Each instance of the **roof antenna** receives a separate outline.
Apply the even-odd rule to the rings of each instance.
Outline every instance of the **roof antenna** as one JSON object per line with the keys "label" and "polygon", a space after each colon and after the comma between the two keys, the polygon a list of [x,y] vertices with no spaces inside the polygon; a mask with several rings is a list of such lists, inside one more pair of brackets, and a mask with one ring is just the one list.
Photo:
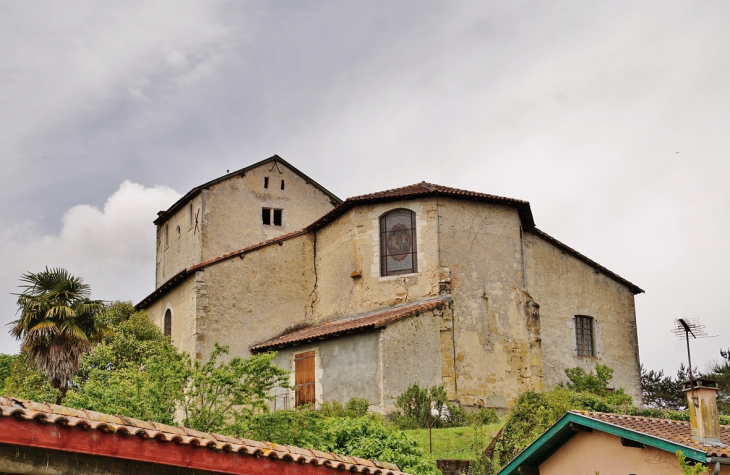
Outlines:
{"label": "roof antenna", "polygon": [[707,334],[705,330],[705,325],[701,325],[697,319],[676,319],[674,329],[671,331],[681,340],[686,340],[688,357],[690,385],[692,404],[696,407],[698,407],[698,402],[696,397],[694,394],[694,380],[692,372],[692,368],[689,338],[690,334],[694,339],[701,338],[714,337]]}

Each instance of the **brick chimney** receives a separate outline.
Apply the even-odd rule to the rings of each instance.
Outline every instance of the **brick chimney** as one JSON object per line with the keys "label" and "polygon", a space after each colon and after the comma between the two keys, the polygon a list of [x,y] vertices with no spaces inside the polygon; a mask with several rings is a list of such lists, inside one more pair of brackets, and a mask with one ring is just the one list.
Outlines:
{"label": "brick chimney", "polygon": [[716,396],[718,389],[717,382],[713,380],[705,378],[698,378],[693,380],[693,384],[688,381],[683,382],[683,390],[687,395],[688,405],[690,416],[692,439],[704,445],[713,446],[725,446],[720,439],[720,427]]}

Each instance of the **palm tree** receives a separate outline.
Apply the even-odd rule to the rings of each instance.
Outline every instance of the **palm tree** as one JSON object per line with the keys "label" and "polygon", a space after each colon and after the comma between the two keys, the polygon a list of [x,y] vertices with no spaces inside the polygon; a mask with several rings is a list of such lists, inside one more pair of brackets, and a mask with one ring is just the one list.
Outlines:
{"label": "palm tree", "polygon": [[22,342],[22,350],[29,355],[39,371],[48,376],[53,386],[61,391],[57,404],[65,397],[70,381],[78,370],[80,356],[91,348],[92,343],[100,340],[107,331],[97,317],[103,306],[102,300],[90,300],[91,290],[89,285],[83,283],[83,279],[71,275],[67,270],[60,268],[47,269],[38,273],[27,273],[21,276],[23,292],[17,295],[20,317],[11,323],[12,327],[10,333]]}

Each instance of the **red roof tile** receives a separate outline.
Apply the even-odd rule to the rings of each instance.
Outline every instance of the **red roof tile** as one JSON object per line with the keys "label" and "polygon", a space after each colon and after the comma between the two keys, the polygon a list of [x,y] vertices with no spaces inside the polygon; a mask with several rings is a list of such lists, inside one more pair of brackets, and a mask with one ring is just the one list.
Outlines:
{"label": "red roof tile", "polygon": [[[116,416],[50,404],[42,404],[14,398],[0,397],[0,441],[2,441],[4,421],[12,416],[15,420],[28,421],[39,421],[49,424],[56,424],[72,428],[76,427],[98,431],[140,436],[142,439],[173,443],[177,446],[188,446],[206,447],[217,451],[267,458],[273,460],[291,461],[318,467],[326,467],[358,473],[378,475],[402,475],[397,466],[390,463],[360,459],[355,457],[344,457],[340,455],[295,447],[255,441],[211,433],[205,433],[190,429],[143,421],[128,417]],[[45,447],[70,451],[68,447]]]}
{"label": "red roof tile", "polygon": [[[705,446],[691,438],[691,427],[689,422],[637,416],[602,413],[576,410],[571,412],[600,421],[673,442],[700,450],[712,457],[730,457],[730,447]],[[730,426],[720,426],[721,440],[724,444],[730,446]]]}
{"label": "red roof tile", "polygon": [[368,331],[383,327],[392,322],[445,306],[447,300],[442,297],[430,300],[409,304],[356,316],[335,320],[293,331],[251,347],[251,352],[260,352],[288,346],[309,341],[335,337],[344,334]]}

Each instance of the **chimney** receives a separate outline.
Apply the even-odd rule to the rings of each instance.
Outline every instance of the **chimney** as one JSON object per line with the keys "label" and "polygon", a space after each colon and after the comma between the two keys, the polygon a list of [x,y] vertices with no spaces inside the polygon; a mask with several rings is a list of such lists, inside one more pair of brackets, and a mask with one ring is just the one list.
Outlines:
{"label": "chimney", "polygon": [[699,378],[692,381],[685,381],[683,390],[687,395],[688,405],[690,416],[692,439],[704,445],[713,446],[725,446],[720,439],[720,428],[716,396],[718,389],[717,382],[711,379],[703,378]]}

